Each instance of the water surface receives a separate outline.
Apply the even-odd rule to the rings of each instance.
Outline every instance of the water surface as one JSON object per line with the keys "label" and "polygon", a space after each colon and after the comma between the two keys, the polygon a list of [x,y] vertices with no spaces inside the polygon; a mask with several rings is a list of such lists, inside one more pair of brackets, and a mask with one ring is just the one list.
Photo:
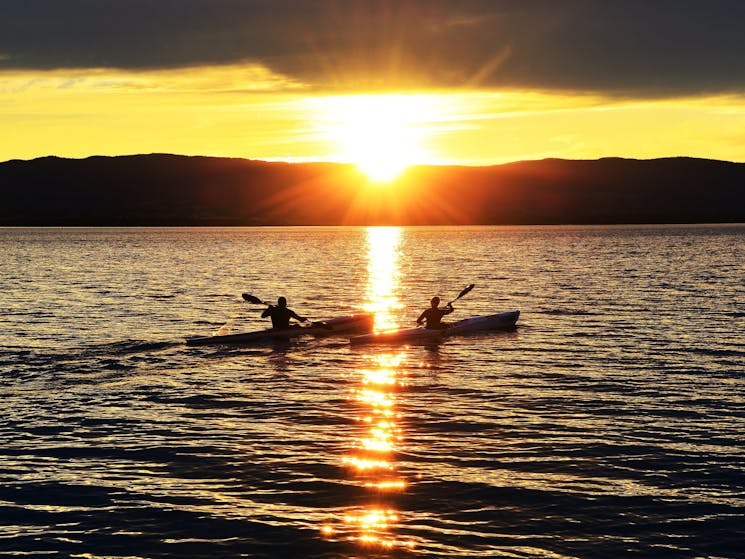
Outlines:
{"label": "water surface", "polygon": [[[743,557],[745,358],[745,226],[564,227],[440,228],[0,229],[2,309],[0,316],[0,553],[7,556],[100,557]],[[436,345],[351,347],[345,338],[301,339],[291,343],[230,347],[186,347],[186,336],[264,328],[259,307],[241,301],[241,291],[270,301],[283,294],[298,313],[319,319],[373,309],[379,328],[411,324],[434,294],[450,300],[469,282],[477,287],[457,303],[455,318],[520,309],[518,330],[455,338]]]}

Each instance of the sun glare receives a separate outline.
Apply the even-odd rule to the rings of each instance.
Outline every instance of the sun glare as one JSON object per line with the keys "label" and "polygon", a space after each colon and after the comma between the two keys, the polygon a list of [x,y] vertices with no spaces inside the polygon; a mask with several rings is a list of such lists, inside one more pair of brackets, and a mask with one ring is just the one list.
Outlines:
{"label": "sun glare", "polygon": [[427,128],[437,117],[436,105],[428,95],[389,94],[385,95],[357,95],[328,98],[323,99],[321,109],[324,131],[336,152],[333,156],[338,160],[354,163],[372,183],[385,183],[393,180],[412,164],[430,162],[432,158],[425,149],[424,142],[428,133]]}

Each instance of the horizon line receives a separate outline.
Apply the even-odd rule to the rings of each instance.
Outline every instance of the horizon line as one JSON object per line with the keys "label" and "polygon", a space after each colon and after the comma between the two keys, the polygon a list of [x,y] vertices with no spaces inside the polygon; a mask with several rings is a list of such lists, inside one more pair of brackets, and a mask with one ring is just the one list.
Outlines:
{"label": "horizon line", "polygon": [[[31,162],[43,159],[57,159],[75,161],[82,161],[95,158],[120,158],[157,156],[235,160],[265,163],[273,163],[293,165],[310,165],[319,164],[324,165],[355,166],[355,162],[318,159],[309,159],[299,160],[291,158],[284,159],[272,158],[259,158],[213,155],[197,154],[184,154],[168,152],[145,152],[141,153],[129,153],[113,155],[95,154],[75,157],[50,154],[34,157],[29,159],[15,158],[0,161],[0,165],[12,162]],[[411,163],[406,169],[421,167],[446,168],[485,168],[502,166],[517,163],[524,163],[550,161],[591,162],[609,160],[642,161],[655,161],[679,159],[697,160],[737,164],[745,164],[745,160],[739,161],[687,155],[669,156],[645,158],[620,156],[604,156],[591,159],[583,158],[547,157],[532,159],[517,159],[498,163],[484,164],[452,163]]]}

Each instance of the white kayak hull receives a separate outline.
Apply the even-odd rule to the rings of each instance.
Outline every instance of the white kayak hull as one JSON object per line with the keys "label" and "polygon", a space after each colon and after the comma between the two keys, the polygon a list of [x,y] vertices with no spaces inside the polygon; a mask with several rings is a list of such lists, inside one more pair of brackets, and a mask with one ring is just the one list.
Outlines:
{"label": "white kayak hull", "polygon": [[465,335],[482,331],[503,330],[514,328],[519,317],[521,311],[510,311],[492,315],[481,316],[465,319],[451,324],[446,328],[439,330],[429,330],[421,327],[380,332],[354,336],[350,338],[350,342],[355,344],[372,343],[424,343],[432,341],[438,341],[444,338],[457,335]]}
{"label": "white kayak hull", "polygon": [[251,332],[190,338],[186,340],[186,345],[244,344],[286,340],[302,336],[310,335],[320,337],[368,331],[372,328],[374,317],[370,312],[361,314],[339,317],[321,322],[315,322],[307,326],[298,326],[281,330],[269,329]]}

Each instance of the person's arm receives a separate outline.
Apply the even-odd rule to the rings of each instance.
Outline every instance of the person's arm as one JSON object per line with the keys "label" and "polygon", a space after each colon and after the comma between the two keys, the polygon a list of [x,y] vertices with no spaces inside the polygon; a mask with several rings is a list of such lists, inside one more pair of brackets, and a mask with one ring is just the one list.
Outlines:
{"label": "person's arm", "polygon": [[270,317],[271,316],[271,312],[273,308],[274,307],[270,305],[262,312],[261,317],[262,318]]}
{"label": "person's arm", "polygon": [[290,316],[301,322],[307,322],[308,319],[304,317],[299,316],[298,314],[291,310],[290,311]]}
{"label": "person's arm", "polygon": [[446,315],[452,313],[454,310],[454,306],[453,308],[452,303],[450,303],[444,307],[444,313],[442,314]]}
{"label": "person's arm", "polygon": [[428,313],[428,309],[424,310],[426,311],[423,311],[416,321],[417,323],[421,325],[424,321]]}

